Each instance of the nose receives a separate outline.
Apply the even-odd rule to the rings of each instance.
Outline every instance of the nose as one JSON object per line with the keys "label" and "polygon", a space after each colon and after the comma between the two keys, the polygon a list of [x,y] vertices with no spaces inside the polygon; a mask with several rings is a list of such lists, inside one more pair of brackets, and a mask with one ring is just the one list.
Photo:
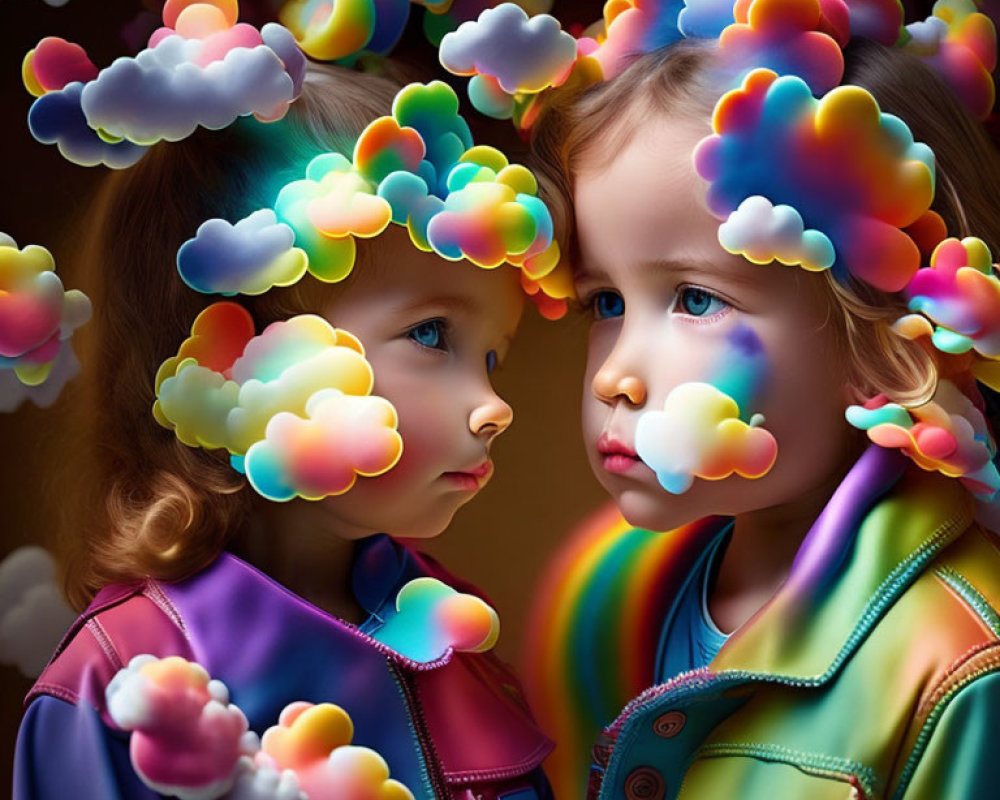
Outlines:
{"label": "nose", "polygon": [[474,435],[484,438],[488,443],[508,428],[513,420],[513,411],[510,405],[491,390],[486,398],[480,403],[474,407],[469,416],[469,429]]}
{"label": "nose", "polygon": [[646,402],[647,389],[643,380],[620,358],[613,352],[601,366],[595,374],[592,381],[592,391],[595,397],[605,403],[611,405],[620,400],[624,400],[633,406],[640,407]]}

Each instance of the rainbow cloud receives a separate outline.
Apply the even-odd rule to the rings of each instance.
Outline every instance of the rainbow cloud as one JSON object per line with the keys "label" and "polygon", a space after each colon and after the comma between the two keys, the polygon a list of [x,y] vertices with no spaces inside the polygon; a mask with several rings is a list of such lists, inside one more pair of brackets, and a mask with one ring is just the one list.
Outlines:
{"label": "rainbow cloud", "polygon": [[[321,488],[335,494],[344,490],[347,469],[365,475],[380,474],[395,465],[401,447],[395,427],[396,415],[386,401],[370,396],[374,378],[361,345],[351,334],[331,327],[323,318],[306,314],[272,324],[257,337],[247,311],[232,302],[215,303],[200,314],[177,355],[162,364],[156,379],[157,399],[153,410],[155,418],[187,445],[229,450],[234,468],[247,473],[246,457],[255,443],[264,443],[251,461],[261,469],[250,476],[251,484],[284,500],[296,495],[317,499]],[[347,451],[317,455],[319,442],[336,441],[349,446]],[[349,429],[364,422],[370,441],[359,443]],[[291,471],[284,468],[294,453],[306,458]],[[284,414],[303,419],[292,425]],[[332,410],[338,409],[348,416],[335,418]],[[342,394],[351,397],[329,402]]]}
{"label": "rainbow cloud", "polygon": [[152,34],[147,47],[133,58],[120,58],[99,72],[80,47],[56,38],[44,39],[24,60],[22,72],[26,88],[38,97],[29,114],[29,127],[40,141],[57,144],[66,158],[83,165],[102,163],[112,167],[127,167],[142,157],[146,147],[161,140],[176,141],[187,137],[199,126],[215,130],[228,126],[238,117],[252,114],[264,122],[280,119],[300,92],[306,64],[289,31],[271,22],[259,31],[250,25],[236,22],[238,11],[235,0],[168,0],[163,9],[164,26]]}
{"label": "rainbow cloud", "polygon": [[306,420],[289,412],[278,413],[268,422],[264,440],[254,443],[246,453],[245,468],[250,482],[261,495],[275,501],[286,501],[298,496],[313,500],[344,493],[353,486],[358,475],[373,476],[386,472],[398,462],[402,452],[402,439],[397,431],[398,419],[392,404],[380,397],[347,395],[336,389],[325,389],[314,394],[305,405]]}
{"label": "rainbow cloud", "polygon": [[987,15],[979,13],[975,3],[970,0],[938,0],[933,7],[933,14],[925,20],[906,26],[907,41],[903,45],[904,49],[921,57],[944,78],[971,112],[980,119],[985,119],[992,109],[995,98],[995,88],[992,73],[996,66],[996,34],[994,24]]}
{"label": "rainbow cloud", "polygon": [[1000,488],[1000,476],[992,460],[996,452],[996,446],[982,412],[951,381],[941,380],[931,400],[921,406],[906,408],[891,402],[883,395],[876,396],[862,406],[850,406],[846,413],[848,423],[866,432],[873,443],[883,447],[899,449],[925,470],[938,471],[949,477],[957,477],[979,500],[988,501],[995,499]]}
{"label": "rainbow cloud", "polygon": [[63,341],[58,353],[52,362],[50,371],[44,382],[36,386],[27,385],[21,382],[14,370],[0,368],[0,413],[16,411],[27,399],[40,408],[49,408],[56,402],[66,384],[80,373],[80,364],[69,341]]}
{"label": "rainbow cloud", "polygon": [[678,30],[686,37],[709,38],[717,38],[726,27],[734,23],[734,4],[729,0],[685,0],[684,6],[679,12],[677,19]]}
{"label": "rainbow cloud", "polygon": [[844,62],[840,44],[820,28],[824,21],[820,0],[754,0],[748,6],[744,4],[741,14],[737,14],[737,21],[725,28],[720,35],[718,46],[723,59],[738,72],[752,68],[770,69],[778,74],[796,75],[806,82],[815,94],[823,94],[839,84],[843,74]]}
{"label": "rainbow cloud", "polygon": [[256,212],[234,225],[220,219],[208,220],[199,227],[195,237],[184,243],[177,254],[178,270],[184,282],[199,292],[232,295],[239,293],[251,295],[261,294],[274,286],[287,286],[299,280],[306,271],[307,257],[303,251],[293,246],[295,235],[290,226],[278,223],[273,210],[265,209]]}
{"label": "rainbow cloud", "polygon": [[396,614],[388,618],[383,627],[374,634],[375,638],[405,656],[417,662],[426,663],[440,658],[450,651],[471,652],[483,652],[493,647],[499,635],[499,618],[494,610],[479,597],[462,593],[434,578],[422,577],[410,581],[400,589],[396,599]]}
{"label": "rainbow cloud", "polygon": [[677,386],[667,397],[662,411],[645,411],[639,419],[636,431],[636,449],[639,456],[656,474],[661,486],[672,494],[681,494],[689,489],[695,477],[716,480],[728,477],[734,473],[749,478],[757,478],[767,473],[773,465],[777,455],[777,443],[771,433],[759,427],[764,418],[755,415],[748,424],[740,420],[740,409],[731,397],[710,384],[690,381]]}
{"label": "rainbow cloud", "polygon": [[766,264],[776,260],[785,265],[800,265],[811,272],[829,268],[834,263],[835,255],[832,243],[822,232],[804,229],[802,218],[795,209],[784,205],[775,206],[764,197],[752,196],[743,201],[719,228],[718,237],[724,249],[731,253],[741,255],[753,263]]}
{"label": "rainbow cloud", "polygon": [[[10,369],[20,384],[29,387],[39,386],[48,380],[58,359],[64,366],[58,381],[64,383],[72,373],[73,355],[65,353],[74,330],[89,320],[92,306],[86,295],[77,290],[64,290],[62,282],[55,272],[55,265],[51,253],[43,247],[31,245],[19,250],[15,241],[5,234],[0,233],[0,374]],[[10,392],[19,395],[18,404],[24,395],[19,392]]]}
{"label": "rainbow cloud", "polygon": [[400,782],[391,778],[387,763],[376,751],[352,744],[353,724],[348,714],[337,705],[326,703],[315,705],[308,702],[297,702],[287,705],[280,715],[278,724],[268,729],[261,738],[261,750],[256,759],[258,765],[269,765],[272,769],[292,771],[306,796],[310,798],[337,798],[341,800],[413,800],[413,794]]}
{"label": "rainbow cloud", "polygon": [[247,717],[229,701],[228,689],[220,682],[212,680],[201,666],[178,657],[158,659],[150,655],[135,656],[111,681],[106,688],[108,713],[117,726],[132,733],[129,747],[132,764],[143,783],[155,791],[187,800],[222,797],[235,782],[241,759],[257,750],[256,736],[248,731]]}
{"label": "rainbow cloud", "polygon": [[395,96],[392,116],[380,117],[365,128],[355,146],[352,160],[335,151],[319,155],[308,164],[305,177],[285,185],[278,194],[273,211],[259,211],[233,226],[221,219],[206,222],[178,254],[178,266],[186,282],[201,291],[257,293],[272,286],[293,282],[306,271],[325,281],[341,281],[351,273],[356,261],[356,239],[376,237],[392,222],[406,227],[416,248],[453,260],[466,259],[489,270],[506,262],[517,267],[544,299],[547,316],[558,317],[564,312],[570,292],[566,269],[558,270],[560,258],[550,211],[538,197],[538,184],[530,170],[511,163],[495,148],[473,145],[468,126],[458,114],[458,97],[444,82],[408,85]]}
{"label": "rainbow cloud", "polygon": [[441,43],[439,57],[444,67],[454,74],[467,76],[477,74],[493,78],[502,90],[508,94],[537,92],[562,83],[574,65],[577,55],[577,46],[575,38],[562,30],[558,20],[546,14],[529,18],[523,9],[513,4],[506,3],[484,10],[477,20],[463,23],[457,30],[446,35]]}
{"label": "rainbow cloud", "polygon": [[547,208],[537,196],[537,184],[533,175],[521,165],[508,165],[505,157],[495,149],[482,147],[466,153],[465,160],[451,171],[448,183],[449,193],[440,212],[431,218],[427,228],[427,238],[434,251],[443,257],[454,260],[465,258],[482,267],[493,268],[507,261],[524,266],[530,278],[542,277],[535,269],[536,262],[532,260],[550,248],[553,237],[552,221]]}
{"label": "rainbow cloud", "polygon": [[728,92],[717,104],[713,120],[714,134],[701,141],[693,156],[698,173],[709,182],[708,206],[715,215],[725,220],[747,198],[758,194],[776,205],[789,205],[800,213],[805,224],[829,237],[837,256],[833,269],[841,279],[848,273],[882,290],[899,291],[906,285],[920,266],[920,250],[904,229],[927,215],[934,191],[934,159],[929,147],[915,142],[903,121],[880,111],[872,95],[857,86],[838,87],[817,101],[806,83],[796,76],[779,77],[770,70],[753,70],[738,89]]}
{"label": "rainbow cloud", "polygon": [[903,318],[896,323],[896,329],[910,338],[918,338],[924,334],[930,334],[932,343],[943,352],[958,355],[973,350],[986,359],[1000,359],[1000,281],[994,271],[992,259],[988,246],[979,238],[969,237],[962,240],[950,238],[940,243],[932,254],[929,267],[918,271],[904,290],[910,310],[918,313]]}

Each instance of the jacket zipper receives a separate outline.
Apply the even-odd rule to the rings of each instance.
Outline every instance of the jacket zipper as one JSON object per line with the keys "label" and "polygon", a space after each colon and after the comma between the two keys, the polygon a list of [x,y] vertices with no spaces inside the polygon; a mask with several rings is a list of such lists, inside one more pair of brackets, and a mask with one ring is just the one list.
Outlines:
{"label": "jacket zipper", "polygon": [[410,715],[413,730],[416,736],[424,762],[427,778],[435,798],[439,800],[447,800],[450,796],[430,735],[428,725],[410,682],[402,670],[391,658],[387,658],[387,663],[391,672],[402,690]]}

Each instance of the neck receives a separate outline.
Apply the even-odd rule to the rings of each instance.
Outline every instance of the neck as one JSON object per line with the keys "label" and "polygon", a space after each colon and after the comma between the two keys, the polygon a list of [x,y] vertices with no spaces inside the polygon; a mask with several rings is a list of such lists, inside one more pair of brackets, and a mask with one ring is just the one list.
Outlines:
{"label": "neck", "polygon": [[715,624],[726,633],[732,632],[747,622],[778,590],[787,578],[796,555],[806,535],[848,470],[849,463],[820,484],[796,497],[794,501],[737,515],[734,519],[732,536],[724,554],[708,597],[709,611]]}
{"label": "neck", "polygon": [[239,543],[237,554],[300,597],[336,617],[355,624],[362,622],[367,616],[352,593],[351,580],[355,542],[360,536],[354,531],[340,530],[320,503],[297,499],[287,503],[274,503],[261,499],[255,502],[253,517]]}

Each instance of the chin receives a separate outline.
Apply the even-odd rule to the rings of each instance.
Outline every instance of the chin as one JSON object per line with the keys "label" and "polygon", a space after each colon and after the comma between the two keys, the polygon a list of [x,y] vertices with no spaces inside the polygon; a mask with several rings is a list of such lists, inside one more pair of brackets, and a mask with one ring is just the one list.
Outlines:
{"label": "chin", "polygon": [[409,539],[431,539],[437,537],[447,529],[459,507],[452,506],[445,509],[433,509],[418,518],[412,518],[401,524],[392,527],[387,532],[395,537]]}
{"label": "chin", "polygon": [[654,531],[668,531],[693,521],[704,515],[691,508],[689,503],[680,496],[672,495],[662,489],[651,489],[647,487],[629,488],[623,490],[619,487],[619,491],[611,493],[620,511],[628,523],[636,527]]}

